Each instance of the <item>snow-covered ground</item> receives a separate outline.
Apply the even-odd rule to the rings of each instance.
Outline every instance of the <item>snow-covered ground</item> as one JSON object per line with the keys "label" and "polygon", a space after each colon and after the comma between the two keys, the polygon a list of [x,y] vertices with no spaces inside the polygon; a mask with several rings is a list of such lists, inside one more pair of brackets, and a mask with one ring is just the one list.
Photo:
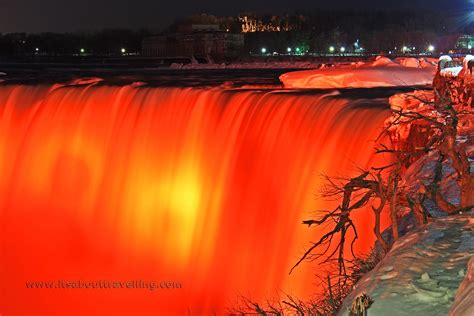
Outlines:
{"label": "snow-covered ground", "polygon": [[280,62],[274,61],[269,62],[255,62],[233,63],[229,64],[221,63],[211,63],[205,64],[193,63],[187,64],[177,63],[173,63],[170,67],[170,69],[191,69],[195,70],[206,69],[313,69],[318,68],[322,65],[318,62],[302,61],[284,61]]}
{"label": "snow-covered ground", "polygon": [[363,88],[430,85],[436,72],[437,66],[437,60],[429,58],[399,58],[392,60],[386,57],[378,56],[374,61],[365,63],[361,62],[353,63],[349,65],[342,65],[330,68],[324,68],[312,70],[290,72],[280,76],[280,80],[286,88],[318,88],[322,89],[341,88]]}
{"label": "snow-covered ground", "polygon": [[[466,307],[467,301],[462,299],[472,300],[472,294],[466,298],[465,287],[456,293],[467,272],[467,262],[474,254],[474,219],[471,213],[440,219],[436,219],[432,222],[411,232],[397,241],[390,251],[378,265],[358,282],[353,292],[346,299],[338,315],[349,315],[349,310],[353,301],[360,295],[367,294],[373,301],[367,311],[367,315],[388,315],[392,316],[405,315],[447,315],[454,301],[455,297],[459,296],[460,304],[459,311],[466,311],[451,314],[461,316],[474,315],[468,313],[468,309],[472,309],[472,305]],[[472,290],[472,283],[466,287]],[[472,279],[472,266],[470,273]]]}
{"label": "snow-covered ground", "polygon": [[450,310],[449,316],[453,316],[474,315],[474,257],[473,255],[469,261],[466,275],[458,290],[456,294],[455,301]]}

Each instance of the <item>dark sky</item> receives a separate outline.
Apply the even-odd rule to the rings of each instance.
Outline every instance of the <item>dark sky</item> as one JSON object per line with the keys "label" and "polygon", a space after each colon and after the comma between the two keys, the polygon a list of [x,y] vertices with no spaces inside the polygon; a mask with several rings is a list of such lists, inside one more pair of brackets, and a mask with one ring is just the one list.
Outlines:
{"label": "dark sky", "polygon": [[424,7],[442,8],[448,5],[460,9],[472,7],[473,0],[330,0],[265,0],[132,0],[0,0],[0,33],[25,31],[30,32],[54,31],[61,32],[83,30],[91,30],[109,27],[116,27],[133,28],[144,27],[156,29],[167,25],[177,17],[203,12],[221,15],[236,15],[240,12],[250,11],[276,13],[297,11],[302,12],[319,8],[362,8],[373,7],[378,8],[411,7],[420,9]]}

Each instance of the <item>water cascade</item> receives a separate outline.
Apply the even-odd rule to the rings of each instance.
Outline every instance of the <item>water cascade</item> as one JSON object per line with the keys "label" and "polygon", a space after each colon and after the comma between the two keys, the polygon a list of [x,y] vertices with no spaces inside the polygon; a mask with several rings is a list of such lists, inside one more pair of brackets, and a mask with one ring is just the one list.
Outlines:
{"label": "water cascade", "polygon": [[[0,313],[7,315],[124,314],[134,315],[183,314],[199,315],[224,311],[239,296],[265,299],[280,291],[301,296],[310,295],[314,289],[316,271],[307,264],[288,276],[290,268],[318,233],[299,224],[310,215],[308,211],[329,207],[331,203],[316,198],[322,184],[321,174],[336,175],[356,173],[356,166],[365,167],[374,159],[373,143],[388,113],[387,108],[368,100],[355,100],[332,94],[270,90],[228,90],[220,88],[160,88],[134,85],[114,86],[97,83],[72,85],[0,85],[0,278]],[[115,281],[173,282],[182,284],[182,288],[158,289],[117,288],[97,289],[58,288],[59,281]],[[359,251],[367,251],[374,239],[371,234],[372,217],[369,211],[357,218],[358,228],[371,233],[362,235],[357,245]],[[25,282],[54,281],[53,289],[28,289]]]}

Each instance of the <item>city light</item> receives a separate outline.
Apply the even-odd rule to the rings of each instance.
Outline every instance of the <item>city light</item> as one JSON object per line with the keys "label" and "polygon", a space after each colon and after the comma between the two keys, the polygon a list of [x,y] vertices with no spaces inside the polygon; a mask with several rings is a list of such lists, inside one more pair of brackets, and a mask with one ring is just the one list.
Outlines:
{"label": "city light", "polygon": [[35,48],[35,51],[38,52],[39,52],[39,48]]}
{"label": "city light", "polygon": [[85,51],[84,47],[83,49],[82,47],[80,50],[80,53],[84,53]]}
{"label": "city light", "polygon": [[403,46],[402,49],[402,50],[404,53],[408,51],[408,47],[407,46]]}
{"label": "city light", "polygon": [[340,50],[341,52],[345,52],[345,47],[341,47]]}
{"label": "city light", "polygon": [[296,49],[297,54],[298,53],[300,52],[300,48],[298,46]]}
{"label": "city light", "polygon": [[428,50],[429,52],[433,52],[435,49],[436,48],[432,45],[429,45]]}
{"label": "city light", "polygon": [[332,54],[335,50],[334,46],[330,46],[329,49],[329,50]]}
{"label": "city light", "polygon": [[288,53],[291,53],[292,49],[291,47],[288,47],[287,50]]}
{"label": "city light", "polygon": [[122,48],[121,51],[121,53],[125,54],[126,53],[126,49],[124,48]]}
{"label": "city light", "polygon": [[264,54],[267,52],[267,49],[263,47],[262,49],[261,47],[261,53]]}
{"label": "city light", "polygon": [[469,44],[468,47],[469,51],[470,50],[472,49],[472,45]]}

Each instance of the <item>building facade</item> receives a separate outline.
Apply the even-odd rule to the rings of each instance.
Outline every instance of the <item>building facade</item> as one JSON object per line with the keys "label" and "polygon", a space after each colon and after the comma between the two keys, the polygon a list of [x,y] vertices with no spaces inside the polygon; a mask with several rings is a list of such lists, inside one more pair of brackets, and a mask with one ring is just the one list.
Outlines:
{"label": "building facade", "polygon": [[474,49],[474,35],[463,35],[458,38],[458,39],[455,46],[456,50],[465,51],[470,51]]}
{"label": "building facade", "polygon": [[205,31],[196,31],[184,33],[178,33],[158,35],[145,38],[142,44],[142,55],[149,57],[210,57],[216,60],[238,56],[242,51],[244,44],[244,38],[243,34],[236,34],[220,31]]}

